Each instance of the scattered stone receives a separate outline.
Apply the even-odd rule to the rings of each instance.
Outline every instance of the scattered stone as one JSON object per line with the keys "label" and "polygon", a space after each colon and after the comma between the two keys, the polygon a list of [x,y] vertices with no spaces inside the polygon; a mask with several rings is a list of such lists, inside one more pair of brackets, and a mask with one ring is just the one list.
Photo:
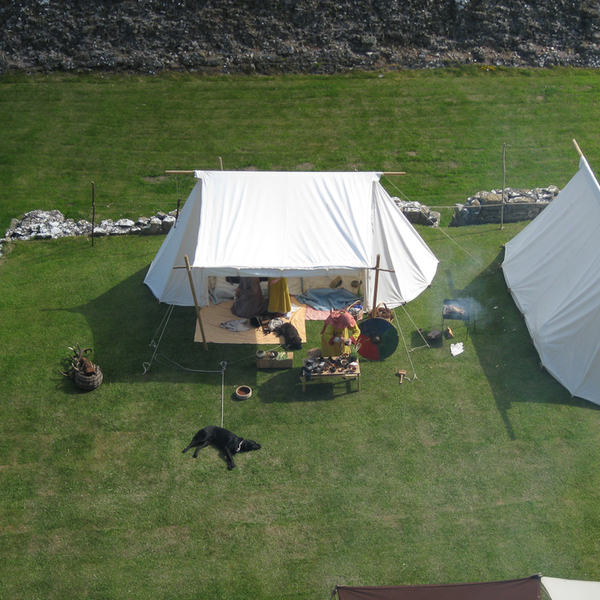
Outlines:
{"label": "scattered stone", "polygon": [[176,221],[175,217],[170,215],[166,215],[162,220],[161,224],[162,232],[166,234],[167,233],[169,232],[174,225]]}
{"label": "scattered stone", "polygon": [[417,224],[432,227],[438,227],[440,223],[441,215],[439,212],[433,211],[426,206],[414,201],[404,201],[395,197],[392,198],[398,207],[412,224]]}
{"label": "scattered stone", "polygon": [[[91,235],[92,229],[92,224],[84,220],[76,222],[72,219],[66,219],[59,210],[48,211],[34,210],[24,215],[22,219],[12,219],[10,226],[6,231],[4,238],[0,239],[0,257],[2,253],[2,243],[40,239],[54,239],[74,236]],[[94,237],[101,237],[123,235],[155,235],[166,234],[172,228],[176,221],[175,210],[172,215],[161,212],[151,218],[141,217],[135,222],[129,219],[120,219],[114,222],[108,218],[94,227]]]}

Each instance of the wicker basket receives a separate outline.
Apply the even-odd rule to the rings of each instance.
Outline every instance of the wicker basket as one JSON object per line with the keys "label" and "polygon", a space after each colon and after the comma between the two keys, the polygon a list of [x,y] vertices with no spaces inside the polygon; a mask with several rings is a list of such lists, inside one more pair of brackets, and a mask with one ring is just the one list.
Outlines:
{"label": "wicker basket", "polygon": [[382,303],[377,306],[375,313],[375,317],[384,319],[389,321],[393,323],[394,319],[394,314],[393,310],[388,308],[385,303]]}
{"label": "wicker basket", "polygon": [[95,389],[102,383],[103,377],[100,367],[96,365],[95,372],[89,375],[86,375],[76,370],[74,379],[77,386],[82,389],[88,391]]}
{"label": "wicker basket", "polygon": [[[361,321],[364,317],[364,310],[362,307],[362,300],[357,300],[346,308],[345,310],[351,314],[354,318],[356,322]],[[350,310],[355,309],[360,306],[361,308],[358,310]]]}

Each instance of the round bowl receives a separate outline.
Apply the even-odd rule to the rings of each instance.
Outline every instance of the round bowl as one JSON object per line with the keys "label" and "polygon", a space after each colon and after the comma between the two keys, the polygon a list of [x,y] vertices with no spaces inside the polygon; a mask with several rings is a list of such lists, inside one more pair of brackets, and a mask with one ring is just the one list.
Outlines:
{"label": "round bowl", "polygon": [[235,392],[236,397],[240,400],[245,400],[251,397],[252,393],[252,389],[248,386],[243,385],[238,387]]}

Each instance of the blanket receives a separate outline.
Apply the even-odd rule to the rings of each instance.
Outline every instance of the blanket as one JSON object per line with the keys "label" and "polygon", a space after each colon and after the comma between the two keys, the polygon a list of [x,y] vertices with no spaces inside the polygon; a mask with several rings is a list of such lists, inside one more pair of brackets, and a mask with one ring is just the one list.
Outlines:
{"label": "blanket", "polygon": [[297,296],[297,300],[306,304],[317,310],[322,311],[336,310],[343,309],[361,298],[344,289],[326,288],[309,289],[303,294]]}
{"label": "blanket", "polygon": [[[202,308],[200,313],[207,342],[218,343],[266,345],[274,346],[280,344],[280,338],[273,333],[267,334],[263,333],[262,328],[251,328],[241,331],[233,331],[220,325],[232,321],[243,321],[231,313],[232,299],[215,305],[209,305]],[[303,343],[306,342],[305,311],[305,306],[296,302],[292,296],[292,314],[290,319],[283,322],[289,322],[296,327]],[[202,337],[198,321],[196,321],[194,341],[202,343]],[[245,324],[249,327],[249,321]]]}

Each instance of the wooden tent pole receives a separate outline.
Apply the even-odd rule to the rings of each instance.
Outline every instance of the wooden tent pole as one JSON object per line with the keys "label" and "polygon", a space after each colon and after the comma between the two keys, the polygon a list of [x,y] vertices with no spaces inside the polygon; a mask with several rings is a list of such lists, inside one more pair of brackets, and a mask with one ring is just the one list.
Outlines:
{"label": "wooden tent pole", "polygon": [[506,150],[506,143],[503,144],[502,159],[503,172],[502,189],[501,212],[501,225],[500,229],[504,229],[504,217],[505,195],[505,190],[506,168],[505,158]]}
{"label": "wooden tent pole", "polygon": [[95,185],[93,181],[92,182],[92,219],[91,238],[91,242],[92,248],[94,245],[94,241],[95,219]]}
{"label": "wooden tent pole", "polygon": [[574,138],[572,141],[578,153],[581,158],[584,157],[584,156],[576,140]]}
{"label": "wooden tent pole", "polygon": [[190,285],[200,329],[203,343],[205,351],[209,349],[208,348],[204,331],[203,324],[194,286],[193,281],[190,263],[187,254],[184,257]]}
{"label": "wooden tent pole", "polygon": [[377,299],[378,285],[380,266],[380,255],[378,254],[377,256],[375,270],[375,283],[374,288],[373,305],[371,313],[371,317],[376,317],[377,305],[376,301]]}

